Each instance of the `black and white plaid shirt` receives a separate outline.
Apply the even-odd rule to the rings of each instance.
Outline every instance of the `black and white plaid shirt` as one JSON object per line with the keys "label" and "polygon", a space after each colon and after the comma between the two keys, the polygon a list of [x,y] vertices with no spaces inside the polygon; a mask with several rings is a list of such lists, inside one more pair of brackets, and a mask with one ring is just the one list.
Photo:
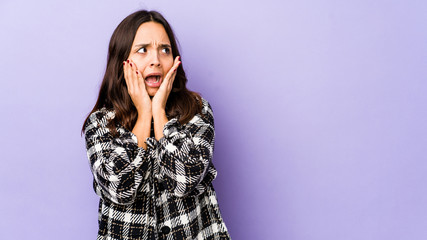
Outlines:
{"label": "black and white plaid shirt", "polygon": [[216,178],[217,172],[212,162],[212,157],[214,145],[214,122],[212,109],[206,100],[202,99],[203,105],[202,114],[197,114],[186,125],[180,125],[176,118],[169,120],[163,129],[164,137],[158,141],[153,137],[147,138],[147,150],[137,146],[137,136],[119,124],[116,127],[120,137],[114,138],[106,125],[115,115],[114,111],[103,108],[91,114],[85,126],[85,137],[88,157],[94,178],[93,185],[95,191],[101,198],[99,204],[99,223],[98,240],[166,239],[170,240],[193,239],[231,239],[220,213],[215,191],[211,182]]}

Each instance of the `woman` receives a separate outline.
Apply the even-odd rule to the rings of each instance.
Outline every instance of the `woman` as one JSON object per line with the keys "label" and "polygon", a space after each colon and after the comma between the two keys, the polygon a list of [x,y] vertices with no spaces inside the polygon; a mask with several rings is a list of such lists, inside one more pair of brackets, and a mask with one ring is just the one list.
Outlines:
{"label": "woman", "polygon": [[186,78],[173,32],[167,21],[156,11],[138,11],[125,18],[118,26],[111,37],[106,70],[96,104],[83,125],[88,156],[94,178],[93,185],[95,192],[100,196],[99,211],[99,226],[98,239],[231,239],[220,213],[216,195],[212,183],[218,173],[212,163],[214,143],[214,122],[212,110],[208,102],[197,94],[186,89]]}

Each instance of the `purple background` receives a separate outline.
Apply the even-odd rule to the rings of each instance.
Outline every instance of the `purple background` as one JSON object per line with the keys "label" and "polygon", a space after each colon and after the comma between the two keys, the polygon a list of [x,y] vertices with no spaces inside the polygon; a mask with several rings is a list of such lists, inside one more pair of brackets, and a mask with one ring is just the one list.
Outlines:
{"label": "purple background", "polygon": [[0,63],[1,155],[0,239],[95,239],[97,230],[97,210],[98,198],[92,190],[92,178],[80,130],[83,120],[94,104],[105,67],[108,42],[113,30],[124,17],[141,8],[156,9],[163,13],[173,26],[181,46],[183,64],[189,77],[189,88],[199,92],[211,102],[215,113],[217,134],[214,163],[220,173],[214,183],[223,217],[233,239],[348,240],[427,239],[427,126],[427,1],[367,1],[302,0],[298,1],[98,1],[31,1],[1,0],[0,5]]}

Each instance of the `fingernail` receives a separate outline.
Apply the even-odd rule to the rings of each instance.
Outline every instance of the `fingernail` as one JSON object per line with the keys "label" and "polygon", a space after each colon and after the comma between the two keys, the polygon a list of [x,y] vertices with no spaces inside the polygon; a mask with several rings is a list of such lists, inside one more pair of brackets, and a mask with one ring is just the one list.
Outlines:
{"label": "fingernail", "polygon": [[181,60],[181,58],[182,57],[178,56],[178,60]]}
{"label": "fingernail", "polygon": [[129,63],[129,60],[127,60],[127,63]]}
{"label": "fingernail", "polygon": [[136,71],[136,74],[138,74],[138,71]]}
{"label": "fingernail", "polygon": [[123,65],[125,65],[125,61],[124,60]]}
{"label": "fingernail", "polygon": [[131,68],[132,67],[132,63],[130,63]]}

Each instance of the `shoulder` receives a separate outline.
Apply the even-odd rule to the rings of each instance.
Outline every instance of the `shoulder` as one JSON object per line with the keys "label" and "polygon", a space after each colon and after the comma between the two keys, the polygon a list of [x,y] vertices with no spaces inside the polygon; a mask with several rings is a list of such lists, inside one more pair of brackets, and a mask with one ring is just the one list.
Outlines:
{"label": "shoulder", "polygon": [[213,111],[211,106],[210,104],[206,99],[202,98],[201,97],[202,107],[202,114],[208,114],[213,115]]}
{"label": "shoulder", "polygon": [[190,119],[190,123],[200,123],[212,125],[214,124],[214,120],[213,111],[211,106],[207,99],[201,98],[202,99],[198,99],[198,101],[201,101],[201,112],[195,115],[191,121]]}
{"label": "shoulder", "polygon": [[85,132],[86,132],[93,128],[102,127],[106,127],[109,121],[115,117],[115,113],[114,110],[103,107],[103,108],[97,110],[91,113],[87,119],[86,123],[85,124]]}

